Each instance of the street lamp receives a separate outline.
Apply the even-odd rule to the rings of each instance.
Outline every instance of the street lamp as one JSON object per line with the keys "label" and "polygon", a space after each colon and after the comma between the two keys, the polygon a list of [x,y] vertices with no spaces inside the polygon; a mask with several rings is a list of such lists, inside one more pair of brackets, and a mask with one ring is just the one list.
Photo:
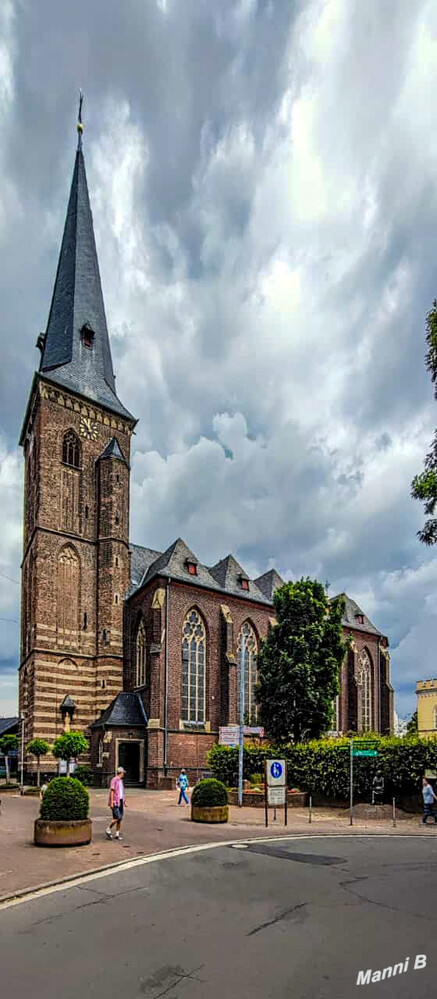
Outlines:
{"label": "street lamp", "polygon": [[20,794],[23,795],[24,793],[24,753],[25,731],[25,721],[24,714],[21,714],[20,718],[21,726],[21,750],[20,773]]}

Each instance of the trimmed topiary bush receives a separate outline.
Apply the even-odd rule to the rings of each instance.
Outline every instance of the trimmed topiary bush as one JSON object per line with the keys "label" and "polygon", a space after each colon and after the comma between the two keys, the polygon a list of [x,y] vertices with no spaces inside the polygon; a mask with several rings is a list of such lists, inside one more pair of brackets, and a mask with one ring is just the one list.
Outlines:
{"label": "trimmed topiary bush", "polygon": [[225,785],[220,781],[212,778],[203,780],[194,786],[191,798],[191,804],[195,807],[206,807],[208,808],[220,806],[224,806],[228,804],[228,793]]}
{"label": "trimmed topiary bush", "polygon": [[60,777],[52,779],[45,792],[41,803],[40,816],[41,820],[56,821],[63,821],[84,820],[88,818],[89,806],[89,794],[83,784],[77,779],[68,777]]}

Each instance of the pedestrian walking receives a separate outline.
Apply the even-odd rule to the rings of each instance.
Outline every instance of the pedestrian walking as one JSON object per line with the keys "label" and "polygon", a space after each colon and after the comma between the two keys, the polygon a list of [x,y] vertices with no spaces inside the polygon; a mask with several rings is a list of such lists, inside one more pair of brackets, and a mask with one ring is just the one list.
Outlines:
{"label": "pedestrian walking", "polygon": [[424,803],[424,808],[423,823],[427,825],[427,819],[430,815],[434,820],[435,824],[437,824],[437,815],[434,809],[434,802],[437,801],[437,796],[428,780],[424,777],[422,780],[422,791]]}
{"label": "pedestrian walking", "polygon": [[[118,767],[116,776],[111,779],[110,790],[108,803],[112,813],[112,820],[109,824],[106,830],[106,835],[108,839],[122,840],[120,833],[121,824],[123,819],[125,803],[125,792],[124,785],[125,771],[123,767]],[[115,825],[115,835],[113,838],[112,831]]]}
{"label": "pedestrian walking", "polygon": [[189,805],[189,800],[186,793],[188,788],[189,784],[188,778],[184,769],[182,769],[181,773],[177,779],[176,784],[179,790],[179,796],[178,805],[180,806],[183,800],[185,804]]}

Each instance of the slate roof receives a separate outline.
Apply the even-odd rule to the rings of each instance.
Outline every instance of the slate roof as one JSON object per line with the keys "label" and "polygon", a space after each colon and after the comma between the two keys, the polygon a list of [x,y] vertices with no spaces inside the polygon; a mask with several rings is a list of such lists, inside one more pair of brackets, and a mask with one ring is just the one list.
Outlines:
{"label": "slate roof", "polygon": [[122,460],[126,464],[126,460],[122,452],[118,441],[116,437],[113,437],[106,446],[100,456],[100,459],[112,458]]}
{"label": "slate roof", "polygon": [[280,576],[275,569],[272,569],[255,579],[255,583],[262,592],[269,600],[273,601],[274,592],[278,588],[284,585],[284,580]]}
{"label": "slate roof", "polygon": [[[265,594],[260,590],[254,581],[251,581],[241,566],[231,554],[230,554],[210,568],[209,572],[224,590],[229,593],[239,596],[243,595],[252,599],[259,600],[266,602]],[[242,590],[240,578],[249,579],[249,591]]]}
{"label": "slate roof", "polygon": [[[77,151],[67,212],[55,283],[39,369],[49,380],[100,404],[115,413],[128,418],[134,419],[117,397],[104,305],[83,154],[81,147]],[[80,331],[87,325],[94,334],[92,349],[85,347]]]}
{"label": "slate roof", "polygon": [[[236,596],[270,605],[270,602],[252,580],[250,586],[248,591],[243,590],[239,582],[239,576],[250,579],[231,554],[211,568],[201,563],[180,537],[163,553],[158,552],[139,546],[131,546],[132,554],[132,587],[129,595],[158,575],[184,582],[188,582],[193,585]],[[196,563],[198,573],[194,576],[188,572],[187,560]]]}
{"label": "slate roof", "polygon": [[132,544],[130,545],[131,553],[131,592],[138,588],[142,580],[150,565],[157,560],[162,553],[152,549]]}
{"label": "slate roof", "polygon": [[19,717],[9,717],[5,718],[0,718],[0,737],[11,732],[16,727],[18,728],[20,720]]}
{"label": "slate roof", "polygon": [[102,714],[91,726],[92,730],[103,727],[143,727],[147,726],[148,720],[141,698],[137,692],[121,692],[116,697]]}
{"label": "slate roof", "polygon": [[[346,594],[342,592],[341,596],[343,596],[346,602],[345,612],[342,619],[342,623],[344,627],[352,628],[358,631],[372,633],[379,636],[384,637],[382,632],[377,629],[356,602]],[[363,616],[363,625],[358,622],[358,615]]]}

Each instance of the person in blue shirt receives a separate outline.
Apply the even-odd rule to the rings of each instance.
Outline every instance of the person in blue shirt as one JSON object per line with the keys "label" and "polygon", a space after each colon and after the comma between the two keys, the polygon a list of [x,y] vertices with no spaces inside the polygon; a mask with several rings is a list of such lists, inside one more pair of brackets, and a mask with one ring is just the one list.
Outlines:
{"label": "person in blue shirt", "polygon": [[424,802],[424,808],[423,823],[427,825],[427,820],[428,816],[433,817],[436,825],[437,823],[437,815],[434,810],[434,801],[437,801],[437,797],[431,785],[425,777],[422,780],[422,791]]}
{"label": "person in blue shirt", "polygon": [[177,779],[176,784],[180,791],[179,796],[178,805],[181,805],[183,800],[185,804],[189,805],[189,801],[186,792],[189,785],[188,778],[184,769],[182,769],[181,773]]}

